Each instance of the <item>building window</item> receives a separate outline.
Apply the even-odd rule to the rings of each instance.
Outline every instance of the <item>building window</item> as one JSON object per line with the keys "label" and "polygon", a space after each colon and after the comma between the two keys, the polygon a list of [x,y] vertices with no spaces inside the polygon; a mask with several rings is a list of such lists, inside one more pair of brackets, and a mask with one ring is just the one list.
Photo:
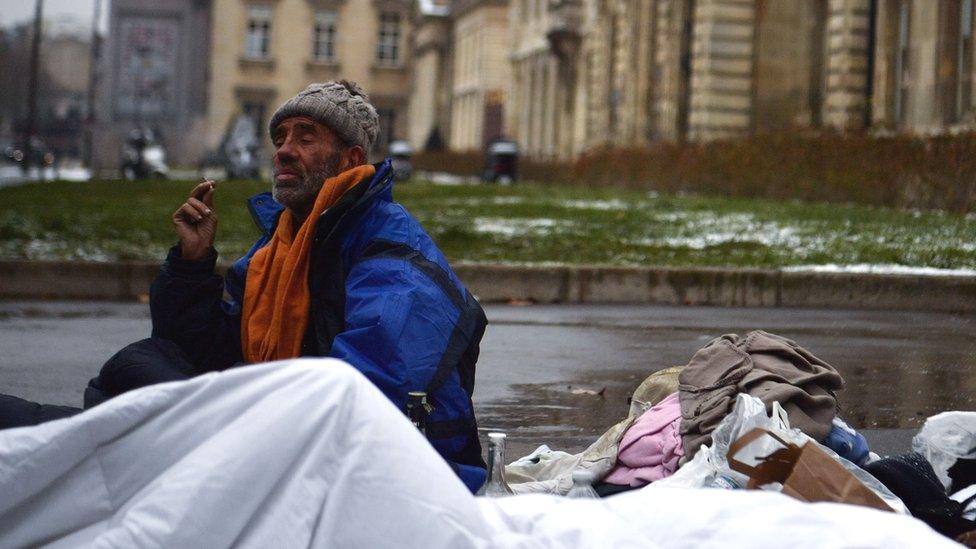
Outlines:
{"label": "building window", "polygon": [[315,13],[315,24],[313,32],[313,56],[315,60],[322,61],[334,61],[336,58],[336,40],[337,18],[337,12],[322,10]]}
{"label": "building window", "polygon": [[395,12],[382,12],[380,16],[379,37],[377,53],[377,57],[380,63],[388,65],[396,65],[399,61],[400,26],[401,18],[400,14]]}
{"label": "building window", "polygon": [[271,27],[272,11],[270,6],[250,6],[248,9],[248,20],[246,33],[245,50],[245,57],[253,59],[267,59],[269,52],[269,44]]}

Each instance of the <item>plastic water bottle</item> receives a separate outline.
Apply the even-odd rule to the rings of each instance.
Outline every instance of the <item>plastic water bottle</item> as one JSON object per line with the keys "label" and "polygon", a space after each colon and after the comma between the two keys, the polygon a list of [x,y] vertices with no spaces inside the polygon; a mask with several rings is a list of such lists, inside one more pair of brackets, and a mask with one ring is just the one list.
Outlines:
{"label": "plastic water bottle", "polygon": [[599,496],[592,486],[595,479],[594,473],[581,469],[575,469],[572,474],[573,486],[567,494],[568,498],[599,498]]}
{"label": "plastic water bottle", "polygon": [[491,497],[502,497],[514,494],[505,479],[505,473],[504,469],[505,459],[505,445],[506,433],[493,432],[488,435],[489,440],[488,447],[488,476],[486,481],[476,494],[480,496]]}
{"label": "plastic water bottle", "polygon": [[708,483],[706,487],[732,490],[741,489],[742,487],[737,481],[730,477],[725,475],[718,475]]}

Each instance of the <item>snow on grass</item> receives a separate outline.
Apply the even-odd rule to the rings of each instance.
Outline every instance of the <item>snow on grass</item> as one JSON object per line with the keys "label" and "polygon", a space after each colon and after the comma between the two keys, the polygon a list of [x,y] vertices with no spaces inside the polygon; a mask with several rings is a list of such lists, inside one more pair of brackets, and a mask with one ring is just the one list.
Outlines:
{"label": "snow on grass", "polygon": [[838,273],[867,274],[885,274],[927,276],[950,276],[971,277],[976,276],[976,269],[946,269],[927,267],[920,267],[891,264],[852,264],[848,265],[828,264],[821,265],[798,265],[783,267],[782,271],[789,272]]}
{"label": "snow on grass", "polygon": [[576,200],[563,200],[557,203],[560,206],[567,208],[597,210],[601,211],[620,210],[625,210],[635,205],[634,203],[624,201],[619,199],[601,200],[586,200],[578,199]]}
{"label": "snow on grass", "polygon": [[742,213],[719,214],[711,212],[698,212],[696,216],[688,212],[663,212],[655,216],[655,220],[669,222],[668,234],[646,236],[632,241],[636,245],[703,250],[710,247],[733,243],[752,243],[772,247],[782,246],[797,248],[814,244],[816,239],[806,239],[801,237],[797,228],[773,222],[758,222],[752,214]]}
{"label": "snow on grass", "polygon": [[[511,186],[467,185],[462,177],[449,186],[417,182],[396,186],[394,195],[422,224],[451,261],[536,265],[709,266],[780,268],[784,266],[877,269],[885,267],[935,269],[960,273],[976,269],[976,216],[776,200],[674,195],[612,189],[560,187],[525,184]],[[98,180],[86,183],[63,182],[0,189],[0,257],[13,259],[160,260],[175,240],[170,219],[174,207],[183,201],[190,182],[141,182],[126,187],[126,201],[118,200],[118,183]],[[223,187],[217,203],[222,218],[217,243],[222,259],[232,259],[246,252],[257,233],[243,202],[247,197],[266,188],[263,182],[238,182]]]}
{"label": "snow on grass", "polygon": [[488,233],[507,237],[524,236],[532,234],[546,234],[550,232],[555,228],[561,225],[559,221],[546,218],[524,219],[486,218],[475,218],[473,221],[475,231],[481,233]]}
{"label": "snow on grass", "polygon": [[494,205],[512,205],[525,203],[526,201],[524,197],[516,196],[499,196],[490,198],[490,203]]}
{"label": "snow on grass", "polygon": [[428,172],[419,172],[417,175],[427,180],[436,185],[449,186],[454,186],[477,183],[481,180],[472,176],[466,177],[440,172],[426,173]]}

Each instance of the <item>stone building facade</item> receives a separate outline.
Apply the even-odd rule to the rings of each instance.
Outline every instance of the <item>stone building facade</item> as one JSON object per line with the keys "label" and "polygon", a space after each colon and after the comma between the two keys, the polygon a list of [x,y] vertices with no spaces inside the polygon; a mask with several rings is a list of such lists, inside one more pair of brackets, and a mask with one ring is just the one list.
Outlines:
{"label": "stone building facade", "polygon": [[96,93],[95,122],[93,129],[93,166],[96,170],[118,168],[122,143],[132,129],[142,125],[157,130],[168,152],[170,162],[175,165],[196,163],[206,149],[206,129],[208,61],[211,21],[211,2],[207,0],[114,0],[110,3],[109,28],[98,63],[99,85]]}
{"label": "stone building facade", "polygon": [[517,0],[510,5],[512,85],[508,108],[510,130],[528,154],[540,157],[569,157],[594,148],[643,146],[656,140],[713,140],[768,132],[886,130],[928,133],[976,128],[973,112],[973,0]]}
{"label": "stone building facade", "polygon": [[414,29],[412,44],[414,59],[413,90],[410,107],[410,142],[417,149],[449,147],[454,150],[480,150],[490,141],[507,135],[506,110],[511,79],[508,0],[419,0],[415,6]]}
{"label": "stone building facade", "polygon": [[209,107],[206,126],[207,146],[218,147],[232,121],[242,114],[251,117],[263,142],[267,144],[267,123],[275,109],[310,83],[342,78],[355,81],[365,89],[380,114],[380,134],[370,156],[377,158],[385,155],[390,141],[408,137],[408,106],[411,95],[412,52],[408,42],[412,32],[413,1],[408,0],[213,0],[213,22],[210,62],[210,80],[207,91]]}
{"label": "stone building facade", "polygon": [[572,120],[562,116],[575,91],[572,83],[561,79],[566,73],[560,70],[560,57],[548,38],[549,28],[557,23],[556,12],[560,5],[548,0],[512,0],[510,7],[510,33],[509,48],[511,63],[510,103],[507,112],[507,126],[512,137],[517,140],[525,154],[542,158],[558,156],[562,151],[567,135],[572,135],[567,123],[572,124]]}
{"label": "stone building facade", "polygon": [[463,0],[454,3],[452,16],[453,24],[454,48],[450,148],[458,150],[480,150],[490,141],[502,137],[505,132],[504,124],[505,108],[511,73],[508,54],[508,0]]}
{"label": "stone building facade", "polygon": [[975,129],[973,83],[974,74],[973,35],[973,0],[878,0],[877,5],[873,76],[870,97],[872,102],[871,121],[874,126],[899,131],[935,133],[947,131]]}
{"label": "stone building facade", "polygon": [[409,106],[409,127],[408,140],[416,150],[441,149],[447,146],[446,140],[450,134],[453,64],[451,8],[448,0],[437,4],[431,0],[416,3],[413,19],[414,34],[412,40],[412,50],[414,66],[411,96]]}

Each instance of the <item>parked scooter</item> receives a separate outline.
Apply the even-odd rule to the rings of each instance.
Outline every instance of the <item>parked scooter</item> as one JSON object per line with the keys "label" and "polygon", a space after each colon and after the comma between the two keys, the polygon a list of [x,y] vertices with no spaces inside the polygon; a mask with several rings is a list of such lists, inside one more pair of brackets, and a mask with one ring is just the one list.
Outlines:
{"label": "parked scooter", "polygon": [[505,140],[495,140],[488,145],[486,153],[485,168],[481,179],[488,183],[496,183],[506,185],[514,183],[517,176],[518,144],[513,141]]}
{"label": "parked scooter", "polygon": [[166,152],[153,131],[148,128],[136,128],[131,131],[123,146],[122,159],[122,176],[127,180],[158,178],[167,178],[170,169],[166,163]]}
{"label": "parked scooter", "polygon": [[[30,139],[29,151],[30,149],[30,166],[38,167],[47,169],[52,167],[55,163],[55,156],[41,138],[35,136]],[[4,159],[15,164],[22,165],[27,155],[24,150],[23,144],[19,143],[20,147],[13,145],[9,145],[4,148],[3,155]]]}
{"label": "parked scooter", "polygon": [[260,175],[260,164],[258,154],[260,146],[253,118],[241,114],[233,123],[223,145],[223,155],[224,165],[228,179],[258,179]]}
{"label": "parked scooter", "polygon": [[412,175],[412,168],[411,159],[414,153],[412,146],[407,141],[397,140],[390,143],[389,148],[389,154],[392,160],[392,165],[395,181],[404,181],[409,180]]}

